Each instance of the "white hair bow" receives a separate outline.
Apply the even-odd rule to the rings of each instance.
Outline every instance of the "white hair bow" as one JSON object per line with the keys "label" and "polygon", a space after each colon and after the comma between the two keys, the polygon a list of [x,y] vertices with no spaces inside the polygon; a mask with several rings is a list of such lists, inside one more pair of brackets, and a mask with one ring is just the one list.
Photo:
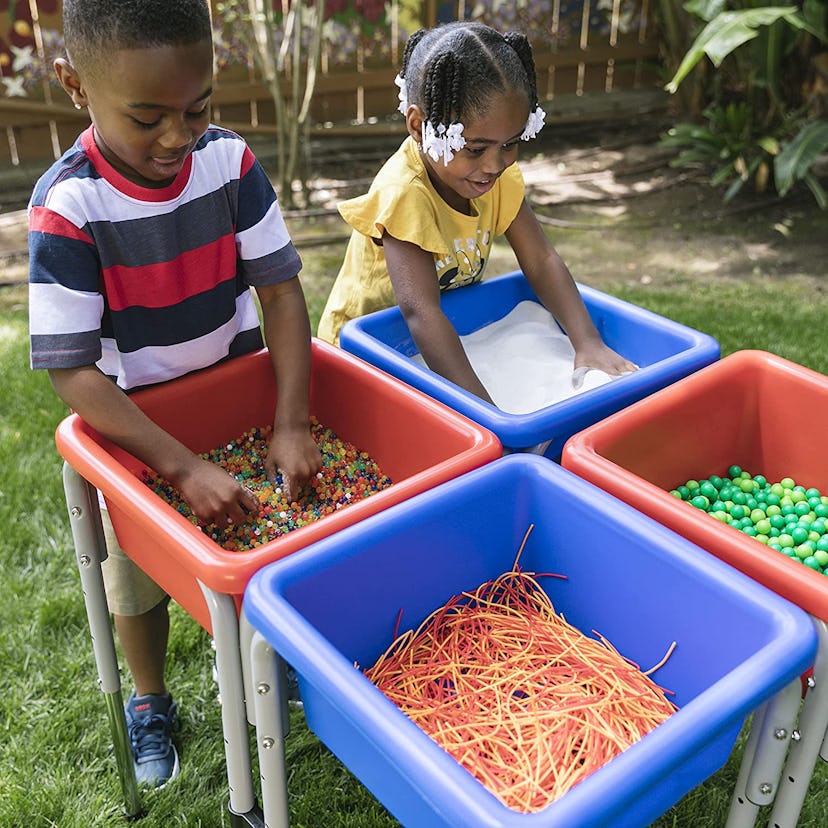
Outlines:
{"label": "white hair bow", "polygon": [[521,139],[525,141],[535,138],[544,126],[545,112],[538,104],[534,110],[529,114]]}
{"label": "white hair bow", "polygon": [[445,166],[453,159],[455,153],[465,146],[466,141],[462,134],[465,126],[459,122],[451,124],[447,127],[441,123],[435,129],[430,121],[426,121],[423,136],[423,149],[434,161],[438,161],[442,155]]}
{"label": "white hair bow", "polygon": [[398,111],[405,116],[407,111],[408,105],[405,81],[403,77],[398,73],[394,81],[399,89],[398,96],[399,100]]}

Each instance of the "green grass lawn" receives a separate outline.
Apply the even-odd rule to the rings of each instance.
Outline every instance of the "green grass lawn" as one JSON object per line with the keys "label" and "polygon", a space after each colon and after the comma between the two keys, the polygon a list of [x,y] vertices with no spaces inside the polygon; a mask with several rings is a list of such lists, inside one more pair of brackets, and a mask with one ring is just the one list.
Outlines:
{"label": "green grass lawn", "polygon": [[[0,654],[0,828],[53,826],[84,828],[125,824],[116,772],[88,634],[62,491],[61,463],[53,444],[54,428],[66,412],[51,390],[46,374],[29,371],[25,293],[21,288],[0,288],[0,492],[2,584]],[[620,283],[602,289],[715,336],[726,353],[747,347],[769,350],[828,374],[828,350],[813,343],[825,341],[826,297],[805,284],[728,284],[693,279],[660,287]],[[207,633],[175,606],[169,654],[169,683],[179,701],[182,718],[180,779],[167,789],[145,797],[146,815],[136,824],[150,828],[229,825],[220,714],[211,673],[212,654]],[[397,824],[305,727],[300,713],[294,712],[287,747],[292,826],[337,828],[381,828]],[[741,740],[727,765],[656,822],[657,828],[722,828],[738,768]],[[814,828],[828,824],[828,772],[820,764],[799,825]],[[323,291],[309,291],[312,318],[318,319]]]}

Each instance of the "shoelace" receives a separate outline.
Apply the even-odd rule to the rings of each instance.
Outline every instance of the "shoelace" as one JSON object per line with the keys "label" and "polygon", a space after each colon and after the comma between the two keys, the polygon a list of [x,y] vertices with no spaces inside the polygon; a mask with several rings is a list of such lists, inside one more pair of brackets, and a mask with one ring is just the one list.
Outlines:
{"label": "shoelace", "polygon": [[129,735],[137,761],[141,762],[163,757],[167,755],[169,751],[170,733],[171,729],[168,717],[157,713],[133,722],[129,725]]}

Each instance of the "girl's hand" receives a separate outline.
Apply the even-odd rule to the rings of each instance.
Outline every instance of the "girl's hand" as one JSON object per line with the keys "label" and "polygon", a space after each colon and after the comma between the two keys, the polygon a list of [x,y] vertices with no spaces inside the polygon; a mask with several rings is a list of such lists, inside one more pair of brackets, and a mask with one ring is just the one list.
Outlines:
{"label": "girl's hand", "polygon": [[254,493],[217,465],[194,455],[192,463],[177,482],[176,486],[197,517],[207,524],[215,524],[219,526],[229,523],[242,524],[247,521],[250,515],[258,513],[259,501]]}
{"label": "girl's hand", "polygon": [[322,457],[307,425],[303,427],[291,429],[284,427],[274,429],[265,463],[265,469],[270,480],[275,481],[277,473],[281,473],[286,496],[289,502],[297,501],[301,488],[322,468]]}
{"label": "girl's hand", "polygon": [[588,342],[576,350],[574,365],[576,369],[583,367],[600,370],[612,376],[618,376],[635,370],[639,367],[609,348],[602,340]]}

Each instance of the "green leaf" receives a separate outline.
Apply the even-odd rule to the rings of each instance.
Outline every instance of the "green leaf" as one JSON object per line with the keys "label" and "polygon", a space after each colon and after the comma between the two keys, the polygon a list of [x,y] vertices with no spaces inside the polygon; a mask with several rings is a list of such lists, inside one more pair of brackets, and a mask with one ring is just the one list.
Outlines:
{"label": "green leaf", "polygon": [[712,186],[717,187],[721,185],[732,178],[742,181],[742,178],[736,170],[733,164],[727,164],[716,169],[711,175],[710,182]]}
{"label": "green leaf", "polygon": [[828,196],[816,177],[813,174],[809,173],[804,176],[804,180],[814,196],[820,208],[824,210],[828,207]]}
{"label": "green leaf", "polygon": [[679,85],[697,63],[707,55],[717,68],[727,56],[741,45],[757,37],[759,27],[771,25],[782,18],[794,28],[808,31],[820,38],[820,33],[804,21],[798,14],[795,6],[781,6],[722,12],[707,24],[686,53],[673,78],[664,88],[669,92],[674,94]]}
{"label": "green leaf", "polygon": [[726,108],[724,112],[724,123],[729,134],[734,135],[740,135],[746,128],[748,121],[748,111],[746,105],[739,103],[740,104],[730,103]]}
{"label": "green leaf", "polygon": [[761,138],[757,141],[758,146],[770,155],[775,156],[780,152],[780,146],[778,140],[773,136],[768,135]]}
{"label": "green leaf", "polygon": [[723,197],[724,203],[728,203],[735,197],[745,184],[745,179],[739,176],[736,177],[736,178],[726,191]]}
{"label": "green leaf", "polygon": [[810,172],[813,165],[819,156],[828,150],[828,119],[808,122],[800,131],[794,139],[784,146],[774,160],[774,175],[776,188],[780,195],[785,195],[797,181],[806,177]]}
{"label": "green leaf", "polygon": [[727,4],[727,0],[690,0],[682,6],[687,12],[705,21],[709,21],[725,10]]}
{"label": "green leaf", "polygon": [[824,0],[805,0],[802,7],[802,12],[804,20],[811,26],[819,32],[819,39],[825,42],[828,31],[826,28],[826,9]]}
{"label": "green leaf", "polygon": [[707,127],[695,124],[688,124],[679,124],[671,128],[661,140],[662,143],[668,146],[673,146],[687,144],[709,144],[715,146],[719,146],[720,142],[717,136]]}

